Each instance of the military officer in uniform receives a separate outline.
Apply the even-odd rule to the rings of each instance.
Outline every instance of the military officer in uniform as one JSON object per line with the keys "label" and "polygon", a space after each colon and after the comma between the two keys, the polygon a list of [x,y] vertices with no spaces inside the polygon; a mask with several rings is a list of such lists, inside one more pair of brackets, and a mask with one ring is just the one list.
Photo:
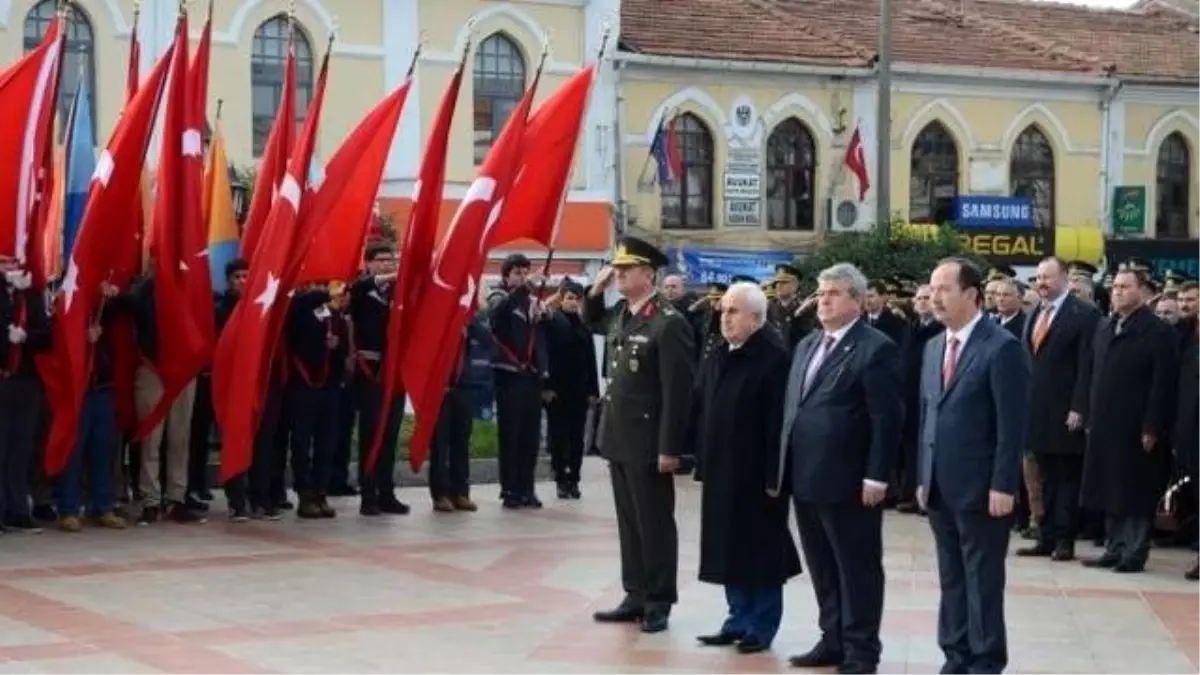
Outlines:
{"label": "military officer in uniform", "polygon": [[707,293],[690,306],[686,318],[692,330],[696,352],[700,360],[704,359],[719,345],[724,342],[720,332],[720,314],[719,303],[728,287],[726,283],[714,282],[708,285]]}
{"label": "military officer in uniform", "polygon": [[[648,243],[628,236],[622,240],[609,268],[601,271],[587,295],[583,318],[594,332],[607,334],[609,361],[603,413],[596,444],[609,463],[620,540],[622,579],[626,597],[615,609],[595,613],[596,622],[640,622],[642,632],[655,633],[666,630],[671,607],[677,600],[678,539],[674,514],[675,495],[673,477],[685,444],[694,377],[693,336],[687,321],[665,297],[655,292],[655,271],[668,263],[666,255]],[[609,310],[604,307],[604,291],[614,280],[624,298]]]}
{"label": "military officer in uniform", "polygon": [[786,264],[776,265],[776,274],[774,281],[776,296],[768,305],[768,318],[778,329],[790,353],[794,347],[815,325],[816,316],[815,312],[816,306],[815,301],[803,300],[799,295],[801,273],[796,267]]}

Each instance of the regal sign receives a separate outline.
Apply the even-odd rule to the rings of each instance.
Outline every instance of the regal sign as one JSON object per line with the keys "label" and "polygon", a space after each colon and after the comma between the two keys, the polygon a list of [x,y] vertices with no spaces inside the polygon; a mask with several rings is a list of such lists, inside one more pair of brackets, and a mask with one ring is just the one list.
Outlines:
{"label": "regal sign", "polygon": [[959,235],[965,245],[971,252],[992,262],[1013,265],[1023,265],[1036,264],[1053,252],[1053,230],[1002,228],[985,229],[973,228],[968,230],[961,230]]}

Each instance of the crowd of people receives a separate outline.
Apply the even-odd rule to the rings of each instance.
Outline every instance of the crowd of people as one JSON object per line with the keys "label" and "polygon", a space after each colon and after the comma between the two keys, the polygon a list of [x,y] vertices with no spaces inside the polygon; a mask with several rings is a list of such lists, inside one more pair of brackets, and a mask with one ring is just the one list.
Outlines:
{"label": "crowd of people", "polygon": [[[584,318],[608,339],[599,449],[609,462],[620,539],[624,598],[614,609],[595,613],[595,621],[638,623],[649,634],[667,629],[676,594],[678,543],[674,520],[674,473],[694,451],[696,476],[702,483],[699,579],[724,586],[729,613],[717,631],[697,638],[704,645],[733,647],[746,654],[769,650],[783,618],[782,585],[802,571],[788,519],[794,511],[805,566],[816,595],[822,637],[811,650],[788,660],[794,667],[835,667],[842,673],[875,673],[883,647],[879,637],[884,597],[882,514],[886,508],[927,516],[935,544],[941,591],[937,641],[946,658],[941,672],[1001,672],[1009,662],[1004,613],[1005,566],[1014,529],[1034,543],[1015,552],[1061,564],[1075,559],[1079,537],[1097,538],[1103,550],[1083,565],[1131,574],[1145,570],[1156,518],[1176,474],[1197,481],[1197,284],[1188,280],[1160,287],[1143,261],[1128,261],[1097,287],[1093,269],[1047,257],[1027,286],[1003,268],[986,274],[969,259],[944,259],[923,283],[901,279],[868,280],[853,264],[839,263],[817,274],[815,294],[800,297],[801,271],[783,264],[766,284],[749,278],[713,286],[704,298],[689,297],[680,277],[666,276],[658,293],[655,280],[668,258],[648,242],[628,237],[588,294]],[[602,297],[613,282],[624,299],[607,308]],[[1180,512],[1175,520],[1194,544],[1195,532]]]}
{"label": "crowd of people", "polygon": [[[1012,531],[1031,541],[1015,555],[1071,562],[1079,539],[1095,540],[1104,550],[1082,564],[1128,574],[1145,570],[1159,511],[1172,509],[1183,539],[1196,540],[1179,485],[1197,485],[1197,283],[1174,275],[1159,284],[1144,261],[1131,260],[1096,284],[1096,268],[1047,257],[1026,282],[1004,267],[985,274],[968,259],[946,259],[924,279],[867,279],[853,264],[836,264],[808,281],[794,265],[780,265],[772,279],[735,278],[697,298],[678,275],[659,276],[668,258],[648,242],[628,236],[589,288],[565,278],[550,295],[523,254],[504,260],[499,288],[482,290],[448,381],[430,455],[429,486],[433,510],[471,512],[469,447],[481,391],[494,389],[502,505],[507,509],[542,508],[534,481],[545,428],[558,499],[579,499],[582,457],[593,448],[609,462],[626,599],[596,621],[638,623],[645,632],[665,631],[677,593],[676,474],[693,474],[702,484],[700,580],[725,586],[730,613],[719,630],[698,640],[752,654],[769,648],[781,624],[783,583],[801,572],[801,559],[788,523],[794,509],[803,556],[819,605],[822,641],[790,662],[797,667],[837,666],[840,672],[873,672],[879,661],[883,596],[882,512],[927,515],[936,545],[942,595],[938,633],[948,672],[994,672],[1008,663],[1003,611],[1005,561]],[[0,460],[4,532],[36,532],[47,522],[74,533],[89,522],[110,529],[167,521],[202,523],[213,499],[209,473],[214,427],[209,376],[205,372],[175,400],[164,423],[136,442],[118,423],[116,325],[130,321],[138,348],[133,405],[144,416],[161,395],[156,331],[154,277],[147,274],[126,289],[104,285],[105,301],[89,332],[91,369],[76,449],[63,472],[49,481],[40,470],[48,419],[35,359],[53,342],[45,297],[12,259],[0,259],[4,282],[0,311],[8,340],[0,340]],[[404,407],[404,392],[386,401],[380,375],[397,260],[392,247],[371,245],[357,281],[305,287],[293,295],[264,402],[250,470],[224,484],[231,522],[336,516],[328,497],[357,495],[362,517],[410,513],[395,493],[394,473]],[[222,329],[241,297],[248,265],[237,259],[226,267],[227,290],[214,300],[215,324]],[[368,471],[363,462],[378,425],[384,429],[380,460]],[[597,370],[596,335],[605,337]],[[818,290],[802,298],[805,280]]]}

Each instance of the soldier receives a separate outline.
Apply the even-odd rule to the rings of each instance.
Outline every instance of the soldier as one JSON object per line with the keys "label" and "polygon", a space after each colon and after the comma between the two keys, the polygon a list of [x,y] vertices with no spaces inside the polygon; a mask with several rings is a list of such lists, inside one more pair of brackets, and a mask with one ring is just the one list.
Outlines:
{"label": "soldier", "polygon": [[700,360],[707,356],[722,340],[719,327],[720,323],[719,302],[728,287],[726,283],[714,282],[709,284],[706,295],[697,300],[688,307],[686,318],[692,330],[696,353]]}
{"label": "soldier", "polygon": [[[611,267],[600,272],[586,299],[585,320],[593,331],[606,334],[611,356],[598,443],[601,453],[609,461],[620,543],[625,599],[613,610],[597,612],[593,618],[599,622],[640,622],[643,633],[656,633],[667,629],[671,606],[677,601],[678,540],[674,513],[674,477],[685,442],[692,394],[694,371],[692,333],[685,319],[668,300],[654,291],[654,272],[668,263],[667,257],[651,244],[626,236],[613,259]],[[607,311],[604,306],[604,291],[615,278],[623,299]]]}
{"label": "soldier", "polygon": [[801,274],[796,267],[786,264],[776,265],[775,289],[777,297],[771,301],[769,308],[769,319],[779,330],[789,351],[814,327],[816,302],[812,299],[801,300],[798,294]]}

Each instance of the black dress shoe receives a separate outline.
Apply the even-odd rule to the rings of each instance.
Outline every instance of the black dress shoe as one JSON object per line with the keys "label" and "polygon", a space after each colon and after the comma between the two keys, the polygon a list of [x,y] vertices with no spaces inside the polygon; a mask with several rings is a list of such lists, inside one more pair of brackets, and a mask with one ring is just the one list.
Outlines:
{"label": "black dress shoe", "polygon": [[1075,559],[1075,548],[1073,543],[1060,543],[1055,548],[1055,549],[1051,555],[1051,560],[1056,561],[1069,561]]}
{"label": "black dress shoe", "polygon": [[896,508],[897,512],[905,514],[912,514],[919,513],[920,509],[919,505],[913,501],[904,501],[897,503]]}
{"label": "black dress shoe", "polygon": [[1186,580],[1195,581],[1200,580],[1200,563],[1196,563],[1185,573],[1184,577]]}
{"label": "black dress shoe", "polygon": [[720,632],[710,635],[702,635],[697,637],[697,641],[704,646],[729,646],[737,643],[743,638],[739,635],[725,632]]}
{"label": "black dress shoe", "polygon": [[1144,571],[1145,567],[1145,563],[1125,560],[1122,560],[1113,567],[1113,571],[1117,573],[1138,573]]}
{"label": "black dress shoe", "polygon": [[817,668],[835,666],[839,666],[843,658],[842,654],[835,652],[827,647],[824,643],[820,643],[808,652],[802,655],[789,657],[789,666],[796,668]]}
{"label": "black dress shoe", "polygon": [[641,620],[644,616],[644,610],[627,604],[623,604],[614,609],[595,612],[593,616],[594,621],[601,623],[635,623]]}
{"label": "black dress shoe", "polygon": [[411,511],[410,507],[406,504],[393,497],[392,499],[386,499],[381,502],[379,506],[381,513],[395,515],[408,515]]}
{"label": "black dress shoe", "polygon": [[214,495],[211,490],[206,488],[201,490],[197,492],[197,496],[203,501],[210,502],[214,500]]}
{"label": "black dress shoe", "polygon": [[736,648],[740,654],[754,654],[764,652],[770,649],[770,643],[762,642],[756,639],[751,638],[741,641]]}
{"label": "black dress shoe", "polygon": [[849,662],[838,665],[837,672],[844,675],[851,675],[872,674],[877,672],[877,666],[868,664]]}
{"label": "black dress shoe", "polygon": [[1029,547],[1021,548],[1016,551],[1016,555],[1019,557],[1050,557],[1054,551],[1053,547],[1039,543],[1039,544]]}
{"label": "black dress shoe", "polygon": [[543,508],[543,504],[535,494],[531,493],[521,499],[521,506],[528,508],[539,509]]}
{"label": "black dress shoe", "polygon": [[578,483],[574,483],[570,488],[570,498],[576,500],[581,499],[581,492]]}
{"label": "black dress shoe", "polygon": [[670,610],[660,609],[654,609],[646,612],[642,620],[641,632],[647,634],[653,634],[662,632],[668,629]]}
{"label": "black dress shoe", "polygon": [[1082,561],[1082,566],[1090,568],[1112,568],[1116,567],[1119,561],[1117,557],[1106,554],[1096,558]]}

